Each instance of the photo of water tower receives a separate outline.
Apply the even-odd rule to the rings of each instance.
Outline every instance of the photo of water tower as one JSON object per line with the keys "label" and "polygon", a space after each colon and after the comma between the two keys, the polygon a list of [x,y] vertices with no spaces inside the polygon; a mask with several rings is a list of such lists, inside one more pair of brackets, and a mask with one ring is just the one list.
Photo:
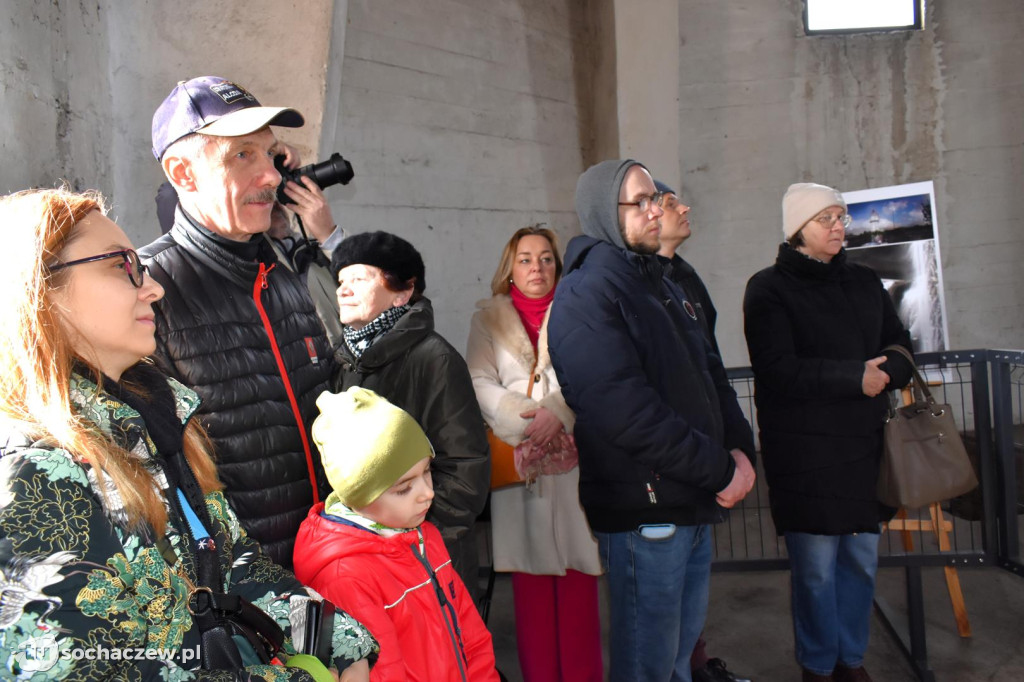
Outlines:
{"label": "photo of water tower", "polygon": [[873,268],[882,279],[905,326],[910,331],[915,351],[922,352],[947,350],[947,334],[938,233],[934,216],[934,191],[931,182],[844,193],[852,221],[846,233],[847,258],[851,261]]}

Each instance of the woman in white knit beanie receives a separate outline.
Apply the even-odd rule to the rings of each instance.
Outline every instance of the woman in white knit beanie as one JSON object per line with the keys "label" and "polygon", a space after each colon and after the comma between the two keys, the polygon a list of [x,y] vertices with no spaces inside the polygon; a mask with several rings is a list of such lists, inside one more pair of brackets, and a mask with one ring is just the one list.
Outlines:
{"label": "woman in white knit beanie", "polygon": [[790,186],[782,199],[784,239],[792,246],[806,255],[828,263],[843,246],[846,229],[850,223],[846,202],[838,191],[830,187],[813,183],[795,183]]}
{"label": "woman in white knit beanie", "polygon": [[772,516],[777,532],[784,537],[791,566],[792,610],[797,658],[804,682],[871,682],[862,664],[867,646],[878,556],[879,526],[895,511],[880,504],[875,495],[887,403],[885,391],[906,384],[912,371],[907,360],[886,347],[897,343],[910,350],[910,340],[879,277],[867,267],[847,262],[843,247],[846,228],[851,224],[843,196],[831,187],[810,183],[791,184],[782,201],[784,243],[780,245],[775,264],[751,277],[744,298],[745,333],[755,378],[755,401]]}

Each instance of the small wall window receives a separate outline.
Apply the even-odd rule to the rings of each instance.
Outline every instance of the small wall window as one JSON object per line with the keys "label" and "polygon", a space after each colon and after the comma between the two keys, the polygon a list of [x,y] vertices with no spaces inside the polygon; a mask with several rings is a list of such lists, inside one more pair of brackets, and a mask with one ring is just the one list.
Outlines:
{"label": "small wall window", "polygon": [[851,33],[875,31],[913,30],[923,28],[923,0],[805,0],[805,29],[807,34]]}

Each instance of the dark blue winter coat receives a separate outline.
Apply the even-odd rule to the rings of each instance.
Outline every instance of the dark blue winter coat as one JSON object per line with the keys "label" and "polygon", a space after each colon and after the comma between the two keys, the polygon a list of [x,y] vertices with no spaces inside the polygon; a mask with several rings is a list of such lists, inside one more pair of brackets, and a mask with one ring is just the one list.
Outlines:
{"label": "dark blue winter coat", "polygon": [[[570,241],[565,257],[566,273],[556,291],[549,326],[549,345],[553,363],[567,403],[576,413],[575,435],[580,457],[580,499],[592,529],[601,532],[624,532],[646,523],[700,524],[718,521],[725,517],[714,496],[730,483],[736,466],[728,450],[741,448],[753,462],[754,450],[751,429],[740,409],[719,357],[710,348],[680,289],[665,278],[656,256],[642,256],[606,240],[582,235]],[[602,206],[604,224],[617,219],[615,185],[609,206]],[[577,206],[586,232],[594,232],[585,212]]]}

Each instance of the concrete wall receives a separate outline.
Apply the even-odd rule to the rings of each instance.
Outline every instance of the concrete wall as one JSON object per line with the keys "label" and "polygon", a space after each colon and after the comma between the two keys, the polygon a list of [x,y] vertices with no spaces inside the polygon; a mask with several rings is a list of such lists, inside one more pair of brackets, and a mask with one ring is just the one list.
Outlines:
{"label": "concrete wall", "polygon": [[574,40],[585,30],[586,18],[572,0],[507,0],[483,3],[448,0],[350,0],[340,84],[340,115],[336,124],[335,148],[352,161],[357,176],[350,186],[328,190],[336,216],[351,233],[383,229],[404,236],[420,250],[426,263],[426,294],[434,303],[438,329],[458,348],[464,349],[475,301],[490,296],[489,284],[505,241],[518,227],[543,221],[565,237],[578,229],[573,204],[575,182],[582,169],[581,134],[574,69]]}
{"label": "concrete wall", "polygon": [[680,135],[679,117],[665,114],[679,108],[680,62],[678,58],[679,18],[679,0],[646,0],[639,16],[636,3],[626,0],[615,0],[615,35],[620,37],[616,44],[618,141],[619,157],[639,160],[649,168],[656,179],[662,179],[661,171],[677,166]]}
{"label": "concrete wall", "polygon": [[228,76],[251,88],[265,103],[295,105],[307,115],[307,128],[281,134],[310,160],[338,150],[353,162],[357,176],[352,185],[327,190],[338,220],[351,231],[386,229],[405,236],[423,251],[440,331],[463,349],[474,300],[485,297],[501,246],[516,227],[544,220],[566,238],[578,231],[572,198],[577,177],[592,162],[633,152],[693,204],[694,235],[681,251],[705,277],[721,313],[719,334],[727,365],[747,363],[739,305],[748,276],[771,262],[780,236],[780,198],[789,182],[812,179],[849,190],[934,179],[952,346],[1024,346],[1022,221],[1015,200],[1024,181],[1024,47],[1016,38],[1024,28],[1024,7],[1016,0],[929,4],[924,32],[806,38],[801,25],[802,0],[645,0],[642,14],[630,0],[376,0],[113,2],[90,3],[0,0],[6,23],[0,27],[0,191],[52,184],[64,177],[75,187],[98,187],[113,199],[115,216],[139,245],[157,236],[151,197],[162,175],[149,150],[150,114],[177,80],[206,72]]}
{"label": "concrete wall", "polygon": [[294,106],[306,115],[306,127],[280,135],[309,159],[316,158],[323,110],[332,9],[331,0],[256,0],[212,3],[198,0],[176,2],[99,0],[94,3],[0,0],[0,8],[9,21],[0,31],[0,145],[6,161],[0,169],[0,190],[5,192],[33,186],[51,187],[63,177],[75,188],[98,188],[112,201],[112,216],[139,246],[158,236],[153,197],[164,176],[151,152],[151,120],[153,112],[177,81],[200,75],[222,75],[252,90],[262,103]]}
{"label": "concrete wall", "polygon": [[679,177],[685,202],[691,204],[694,234],[681,251],[703,274],[720,312],[718,336],[728,365],[747,364],[740,305],[747,277],[772,262],[781,236],[781,197],[789,183],[811,180],[850,190],[928,180],[936,181],[936,219],[939,226],[951,347],[1021,347],[1024,342],[1024,306],[1022,300],[1024,241],[1020,211],[1013,201],[1023,183],[1024,123],[1022,116],[1024,50],[1015,37],[1024,27],[1024,10],[1016,0],[991,0],[975,3],[929,3],[925,31],[865,35],[808,37],[802,34],[801,0],[778,0],[719,3],[683,0],[679,4],[680,105]]}
{"label": "concrete wall", "polygon": [[5,193],[34,186],[50,187],[63,180],[76,189],[96,187],[109,192],[112,187],[110,149],[114,135],[109,123],[112,109],[107,76],[109,72],[108,35],[103,11],[98,6],[67,2],[20,2],[16,0],[0,0],[0,14],[5,20],[0,32],[0,154],[4,160],[0,167],[0,192]]}

